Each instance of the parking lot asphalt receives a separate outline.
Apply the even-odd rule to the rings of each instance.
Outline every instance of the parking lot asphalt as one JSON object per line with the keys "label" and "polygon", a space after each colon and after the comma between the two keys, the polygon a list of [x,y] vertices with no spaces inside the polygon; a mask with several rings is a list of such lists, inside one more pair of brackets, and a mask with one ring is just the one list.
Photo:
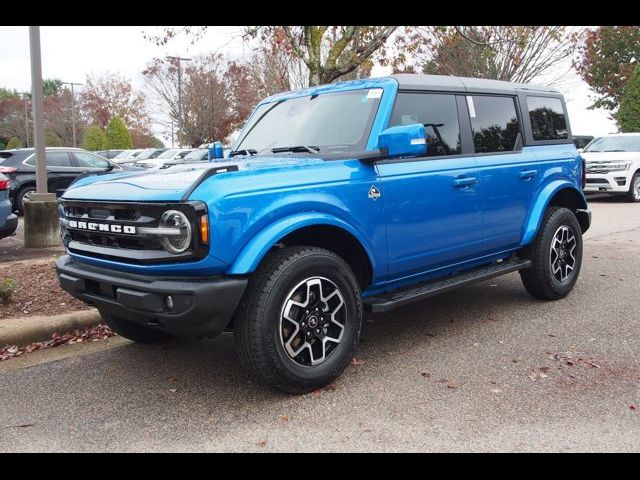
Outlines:
{"label": "parking lot asphalt", "polygon": [[31,363],[9,360],[0,371],[0,451],[386,451],[640,451],[640,205],[607,198],[592,200],[593,226],[586,236],[583,268],[575,289],[564,301],[540,302],[527,295],[517,273],[493,279],[382,315],[366,318],[357,365],[351,365],[333,387],[301,396],[286,396],[259,385],[239,366],[230,335],[207,341],[178,342],[149,346],[125,342],[105,342],[105,347],[65,354]]}

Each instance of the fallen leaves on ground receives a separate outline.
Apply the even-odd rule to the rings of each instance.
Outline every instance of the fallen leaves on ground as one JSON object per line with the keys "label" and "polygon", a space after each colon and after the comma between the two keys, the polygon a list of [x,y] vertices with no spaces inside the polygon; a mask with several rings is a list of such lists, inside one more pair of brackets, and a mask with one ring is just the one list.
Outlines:
{"label": "fallen leaves on ground", "polygon": [[35,342],[23,347],[19,347],[15,345],[7,346],[0,349],[0,361],[7,360],[37,350],[55,347],[62,345],[90,342],[107,338],[117,335],[107,325],[99,324],[99,325],[76,330],[63,334],[56,333],[52,334],[51,339],[40,342]]}
{"label": "fallen leaves on ground", "polygon": [[268,442],[266,441],[268,440],[264,439],[257,442],[257,446],[258,446],[262,448],[266,447]]}
{"label": "fallen leaves on ground", "polygon": [[601,368],[600,364],[597,363],[593,360],[588,358],[583,354],[576,352],[568,351],[570,352],[552,353],[547,352],[548,357],[553,360],[559,361],[569,366],[573,366],[577,365],[586,366],[594,368]]}
{"label": "fallen leaves on ground", "polygon": [[359,359],[355,357],[352,360],[352,365],[357,366],[361,366],[365,364],[366,362],[365,360]]}
{"label": "fallen leaves on ground", "polygon": [[637,410],[637,408],[638,408],[636,404],[631,404],[630,407],[631,410]]}
{"label": "fallen leaves on ground", "polygon": [[281,422],[285,422],[285,423],[289,421],[289,419],[288,415],[281,415],[280,414],[279,419]]}

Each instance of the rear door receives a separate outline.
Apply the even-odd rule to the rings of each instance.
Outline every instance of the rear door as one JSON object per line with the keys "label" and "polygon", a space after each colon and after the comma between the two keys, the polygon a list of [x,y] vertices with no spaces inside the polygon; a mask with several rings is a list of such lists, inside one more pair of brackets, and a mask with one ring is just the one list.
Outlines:
{"label": "rear door", "polygon": [[468,122],[459,122],[460,113],[465,107],[464,96],[444,93],[399,92],[396,101],[389,126],[421,123],[426,125],[428,150],[426,156],[386,160],[376,163],[381,181],[381,196],[385,204],[389,260],[389,276],[394,279],[422,273],[475,257],[481,249],[481,202],[479,174],[471,146]]}
{"label": "rear door", "polygon": [[519,245],[528,211],[536,189],[540,181],[540,173],[537,159],[530,147],[523,148],[522,124],[515,96],[501,95],[483,95],[469,94],[466,99],[472,129],[474,148],[479,169],[482,186],[483,234],[483,253],[488,254],[510,249]]}

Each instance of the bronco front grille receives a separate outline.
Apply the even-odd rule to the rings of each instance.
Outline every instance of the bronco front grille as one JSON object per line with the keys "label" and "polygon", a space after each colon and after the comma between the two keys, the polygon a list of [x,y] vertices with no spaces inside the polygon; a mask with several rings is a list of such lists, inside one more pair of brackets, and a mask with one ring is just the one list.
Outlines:
{"label": "bronco front grille", "polygon": [[159,236],[140,233],[140,229],[159,227],[160,219],[163,213],[169,209],[180,210],[189,218],[194,232],[198,232],[197,223],[201,215],[206,214],[206,207],[202,202],[168,203],[96,202],[92,201],[61,200],[61,228],[63,243],[70,252],[98,258],[115,259],[129,263],[150,263],[167,262],[195,258],[201,258],[207,253],[207,246],[202,244],[197,235],[194,235],[190,249],[181,254],[172,254],[164,250]]}

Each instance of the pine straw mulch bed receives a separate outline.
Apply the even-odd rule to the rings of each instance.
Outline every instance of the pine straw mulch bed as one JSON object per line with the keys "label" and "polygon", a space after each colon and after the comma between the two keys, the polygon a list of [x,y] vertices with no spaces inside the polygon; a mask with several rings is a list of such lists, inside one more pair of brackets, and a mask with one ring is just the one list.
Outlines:
{"label": "pine straw mulch bed", "polygon": [[20,317],[37,316],[47,316],[86,310],[90,307],[61,289],[58,282],[53,261],[39,259],[41,260],[28,260],[13,262],[0,263],[0,283],[6,279],[13,279],[16,283],[16,287],[9,303],[0,303],[0,322],[4,319]]}

